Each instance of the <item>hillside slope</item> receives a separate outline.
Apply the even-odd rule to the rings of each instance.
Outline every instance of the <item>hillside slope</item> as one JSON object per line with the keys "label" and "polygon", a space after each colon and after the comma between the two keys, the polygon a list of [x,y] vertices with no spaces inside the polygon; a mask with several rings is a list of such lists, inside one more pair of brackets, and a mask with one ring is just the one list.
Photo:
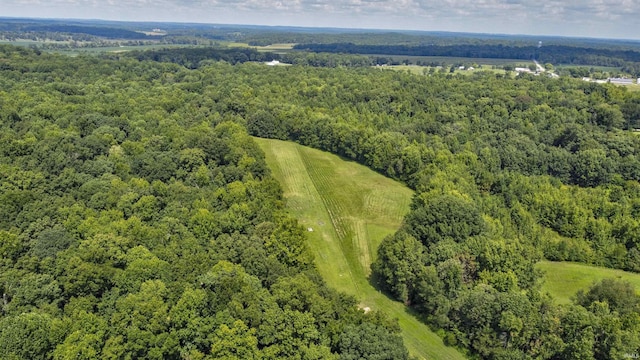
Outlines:
{"label": "hillside slope", "polygon": [[408,311],[402,303],[394,301],[382,294],[369,283],[370,264],[374,259],[378,245],[385,236],[393,233],[400,226],[403,216],[408,212],[412,191],[402,185],[353,162],[344,161],[337,156],[290,142],[255,138],[265,153],[267,162],[274,175],[281,183],[288,207],[308,231],[310,245],[315,256],[317,266],[329,285],[337,289],[356,296],[362,307],[383,311],[389,315],[398,318],[406,345],[412,355],[427,359],[463,359],[462,355],[454,349],[444,345],[440,338]]}

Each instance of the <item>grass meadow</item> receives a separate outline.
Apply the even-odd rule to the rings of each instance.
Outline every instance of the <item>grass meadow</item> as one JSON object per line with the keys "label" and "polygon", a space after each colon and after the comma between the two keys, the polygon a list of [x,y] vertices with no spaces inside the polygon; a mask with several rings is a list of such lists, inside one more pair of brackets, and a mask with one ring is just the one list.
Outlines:
{"label": "grass meadow", "polygon": [[[441,71],[441,69],[435,68],[430,66],[412,65],[388,65],[386,66],[375,66],[376,68],[383,69],[387,69],[397,71],[407,71],[413,74],[418,75],[427,75],[432,67],[437,72]],[[503,74],[507,73],[511,75],[515,75],[516,73],[512,71],[508,72],[502,69],[497,69],[490,65],[480,65],[472,70],[462,70],[456,69],[453,74],[471,75],[474,73],[487,71],[492,72],[498,74]],[[445,69],[445,74],[450,74],[449,69]]]}
{"label": "grass meadow", "polygon": [[562,304],[571,302],[571,298],[581,289],[586,290],[594,283],[606,278],[615,278],[628,281],[635,287],[636,291],[640,294],[640,274],[632,273],[619,270],[568,262],[561,262],[541,261],[536,267],[544,271],[544,282],[542,286],[542,291],[550,293],[555,298],[557,302]]}
{"label": "grass meadow", "polygon": [[376,249],[384,237],[396,231],[409,208],[412,191],[405,186],[356,163],[344,160],[335,155],[289,142],[275,140],[255,139],[265,153],[267,161],[276,179],[281,183],[288,207],[308,232],[309,244],[315,256],[317,267],[324,278],[331,287],[355,296],[360,303],[361,308],[380,310],[399,321],[405,343],[412,356],[424,359],[464,359],[463,355],[453,348],[445,346],[440,337],[411,313],[410,309],[375,289],[369,281],[370,265],[376,258]]}

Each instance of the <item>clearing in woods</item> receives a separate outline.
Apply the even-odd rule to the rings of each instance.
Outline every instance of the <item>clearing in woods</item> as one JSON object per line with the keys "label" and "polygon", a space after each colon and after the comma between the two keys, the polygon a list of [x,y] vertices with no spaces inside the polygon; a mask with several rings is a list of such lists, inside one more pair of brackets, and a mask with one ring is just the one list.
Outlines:
{"label": "clearing in woods", "polygon": [[570,303],[573,296],[580,290],[588,290],[591,285],[606,278],[614,278],[630,282],[635,288],[636,292],[640,294],[640,274],[628,272],[620,270],[568,262],[561,262],[541,261],[535,267],[544,271],[544,282],[542,286],[542,291],[547,292],[560,304]]}
{"label": "clearing in woods", "polygon": [[385,236],[396,231],[409,208],[412,191],[401,184],[356,163],[343,160],[337,156],[290,142],[254,138],[265,153],[267,162],[275,177],[281,184],[288,207],[308,232],[309,245],[314,254],[319,271],[330,286],[346,293],[356,296],[362,308],[382,311],[394,318],[398,318],[405,344],[413,356],[425,359],[465,359],[455,348],[445,346],[441,339],[419,320],[400,302],[394,301],[378,291],[368,281],[371,262],[375,260],[377,247]]}

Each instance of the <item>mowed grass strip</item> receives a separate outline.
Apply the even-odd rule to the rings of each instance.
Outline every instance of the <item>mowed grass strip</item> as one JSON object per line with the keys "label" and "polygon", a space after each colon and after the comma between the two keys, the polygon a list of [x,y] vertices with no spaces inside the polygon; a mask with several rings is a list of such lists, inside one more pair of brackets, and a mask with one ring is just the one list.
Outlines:
{"label": "mowed grass strip", "polygon": [[571,303],[571,298],[580,290],[588,290],[591,285],[606,278],[614,278],[630,282],[635,288],[636,292],[640,294],[640,274],[632,273],[619,270],[568,262],[560,262],[542,261],[535,266],[544,271],[544,282],[542,286],[542,291],[551,294],[558,303],[563,304]]}
{"label": "mowed grass strip", "polygon": [[308,237],[318,265],[319,271],[328,283],[340,290],[350,289],[356,286],[348,264],[339,243],[333,240],[338,237],[331,223],[331,217],[324,205],[322,199],[307,172],[298,148],[287,143],[268,140],[256,139],[265,153],[266,158],[274,176],[280,183],[286,198],[288,207],[304,227],[311,230]]}
{"label": "mowed grass strip", "polygon": [[359,164],[343,160],[337,156],[290,142],[255,138],[265,153],[267,162],[275,177],[281,184],[289,209],[308,230],[309,245],[314,253],[319,271],[330,286],[344,292],[355,296],[360,302],[360,306],[382,311],[399,321],[405,343],[411,354],[422,359],[464,359],[463,355],[453,348],[445,346],[440,338],[421,322],[400,302],[394,301],[378,291],[369,283],[370,265],[375,259],[378,245],[385,236],[396,231],[409,208],[412,191],[401,184],[385,177]]}

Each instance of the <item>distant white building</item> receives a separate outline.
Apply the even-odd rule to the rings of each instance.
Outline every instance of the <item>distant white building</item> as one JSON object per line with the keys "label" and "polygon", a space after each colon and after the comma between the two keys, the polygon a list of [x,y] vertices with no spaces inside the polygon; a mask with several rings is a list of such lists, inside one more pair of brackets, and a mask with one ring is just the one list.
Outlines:
{"label": "distant white building", "polygon": [[269,62],[266,62],[266,65],[271,66],[279,65],[281,63],[277,60],[273,60]]}
{"label": "distant white building", "polygon": [[523,73],[532,73],[532,71],[528,68],[516,67],[515,70],[516,72]]}
{"label": "distant white building", "polygon": [[640,78],[637,79],[637,84],[640,85]]}
{"label": "distant white building", "polygon": [[610,83],[618,85],[628,85],[633,84],[633,80],[629,78],[610,78],[608,79]]}

